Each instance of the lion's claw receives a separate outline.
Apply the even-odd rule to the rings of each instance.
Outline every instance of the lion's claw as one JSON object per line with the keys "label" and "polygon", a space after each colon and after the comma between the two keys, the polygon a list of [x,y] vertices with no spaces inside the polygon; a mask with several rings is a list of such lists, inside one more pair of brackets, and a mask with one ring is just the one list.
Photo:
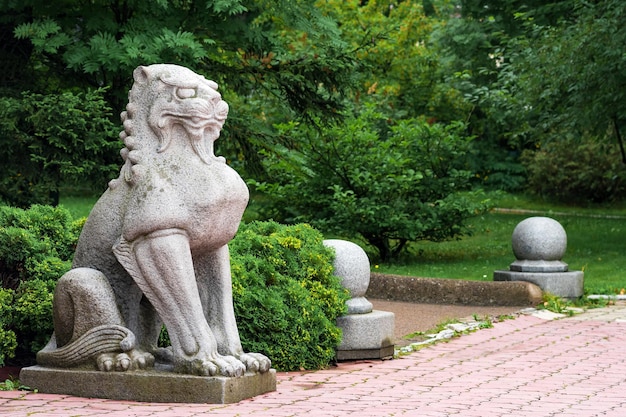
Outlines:
{"label": "lion's claw", "polygon": [[244,364],[233,356],[218,356],[209,360],[196,359],[189,361],[185,361],[179,364],[178,367],[179,372],[192,374],[202,376],[217,376],[238,377],[244,375],[246,368]]}
{"label": "lion's claw", "polygon": [[100,371],[107,372],[115,371],[120,372],[137,369],[146,369],[154,365],[154,356],[147,352],[138,351],[134,349],[126,353],[106,353],[99,355],[96,361],[97,367]]}
{"label": "lion's claw", "polygon": [[264,373],[268,371],[271,367],[271,360],[264,355],[257,353],[243,353],[239,358],[245,365],[247,371],[252,372],[257,372]]}

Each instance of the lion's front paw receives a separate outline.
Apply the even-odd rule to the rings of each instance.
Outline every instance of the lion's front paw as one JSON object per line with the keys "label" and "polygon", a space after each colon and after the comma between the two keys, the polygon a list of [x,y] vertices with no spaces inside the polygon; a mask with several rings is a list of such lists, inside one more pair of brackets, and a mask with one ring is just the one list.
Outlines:
{"label": "lion's front paw", "polygon": [[257,353],[245,353],[239,356],[239,358],[245,365],[247,371],[252,372],[257,372],[264,373],[268,371],[271,367],[271,360],[264,355]]}
{"label": "lion's front paw", "polygon": [[106,353],[99,355],[96,361],[97,363],[97,367],[100,371],[109,372],[113,371],[122,372],[137,369],[146,369],[154,366],[155,359],[153,355],[147,352],[143,352],[134,349],[124,353]]}
{"label": "lion's front paw", "polygon": [[209,359],[196,359],[177,365],[179,372],[203,376],[218,376],[237,377],[245,375],[246,366],[241,361],[232,356],[216,356],[215,358]]}

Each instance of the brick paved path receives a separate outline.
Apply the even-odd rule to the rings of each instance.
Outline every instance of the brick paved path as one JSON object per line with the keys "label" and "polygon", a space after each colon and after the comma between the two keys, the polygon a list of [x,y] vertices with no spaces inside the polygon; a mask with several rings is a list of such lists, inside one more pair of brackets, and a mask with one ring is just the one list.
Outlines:
{"label": "brick paved path", "polygon": [[426,348],[395,360],[345,363],[328,370],[304,373],[278,373],[278,388],[276,392],[231,405],[137,403],[20,392],[0,392],[0,416],[107,416],[111,417],[144,416],[333,416],[406,416],[435,417],[443,416],[480,417],[504,416],[515,417],[533,416],[585,417],[589,416],[626,417],[626,307],[620,306],[591,311],[571,318],[548,320],[533,316],[525,316],[495,324],[494,328],[483,330]]}

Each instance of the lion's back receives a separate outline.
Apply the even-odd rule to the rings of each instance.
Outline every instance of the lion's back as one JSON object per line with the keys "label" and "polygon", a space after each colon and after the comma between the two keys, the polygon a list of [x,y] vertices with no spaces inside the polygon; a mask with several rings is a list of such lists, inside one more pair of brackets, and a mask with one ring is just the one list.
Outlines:
{"label": "lion's back", "polygon": [[112,270],[118,270],[117,261],[112,251],[113,246],[121,234],[124,201],[125,197],[123,193],[108,189],[100,198],[93,208],[82,230],[76,249],[73,261],[73,268],[86,267],[99,270],[109,277]]}

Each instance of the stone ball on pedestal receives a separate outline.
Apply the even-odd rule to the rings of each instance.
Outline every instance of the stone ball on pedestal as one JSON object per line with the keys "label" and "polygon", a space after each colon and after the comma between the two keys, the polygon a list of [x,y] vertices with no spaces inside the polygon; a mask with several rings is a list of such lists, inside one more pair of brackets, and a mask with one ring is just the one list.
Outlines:
{"label": "stone ball on pedestal", "polygon": [[565,254],[567,246],[567,235],[560,223],[553,219],[546,217],[531,217],[522,221],[515,227],[512,237],[512,246],[516,261],[510,264],[509,271],[498,270],[494,272],[494,281],[527,281],[539,286],[541,290],[563,298],[574,299],[583,295],[584,283],[584,275],[582,271],[568,271],[568,265],[560,260]]}

